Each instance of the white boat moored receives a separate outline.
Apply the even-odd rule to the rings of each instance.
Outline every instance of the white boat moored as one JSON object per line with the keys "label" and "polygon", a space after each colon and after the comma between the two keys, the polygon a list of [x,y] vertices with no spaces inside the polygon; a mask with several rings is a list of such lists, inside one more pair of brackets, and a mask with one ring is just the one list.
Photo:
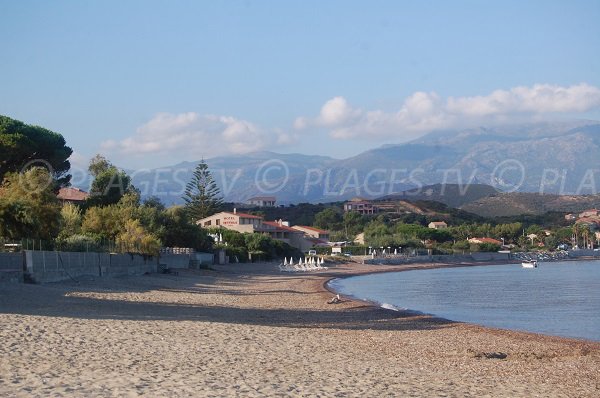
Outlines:
{"label": "white boat moored", "polygon": [[522,262],[522,267],[525,268],[537,268],[537,262],[536,260],[532,260],[530,261],[526,261]]}

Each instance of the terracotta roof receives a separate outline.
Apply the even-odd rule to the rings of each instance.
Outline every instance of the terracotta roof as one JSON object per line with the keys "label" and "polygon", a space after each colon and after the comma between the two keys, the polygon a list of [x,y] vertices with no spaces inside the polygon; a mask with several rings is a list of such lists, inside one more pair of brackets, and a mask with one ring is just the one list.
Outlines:
{"label": "terracotta roof", "polygon": [[576,221],[576,224],[584,223],[591,224],[591,223],[596,224],[600,224],[600,219],[588,217],[583,217],[585,218],[581,218]]}
{"label": "terracotta roof", "polygon": [[501,241],[491,238],[483,237],[485,238],[470,238],[469,241],[478,241],[482,243],[489,243],[501,245],[502,243]]}
{"label": "terracotta roof", "polygon": [[68,201],[84,201],[89,198],[90,194],[78,188],[70,187],[65,188],[60,188],[57,198],[61,200]]}
{"label": "terracotta roof", "polygon": [[235,212],[237,213],[229,212],[222,212],[229,214],[245,218],[259,219],[263,219],[263,217],[249,214],[245,213]]}
{"label": "terracotta roof", "polygon": [[292,227],[293,228],[297,228],[295,227],[303,228],[314,231],[320,233],[324,234],[328,234],[329,232],[330,231],[320,229],[315,227],[308,226],[297,225]]}
{"label": "terracotta roof", "polygon": [[280,225],[278,222],[274,221],[263,221],[263,225],[267,225],[275,227],[277,229],[283,230],[284,231],[298,233],[303,233],[300,231],[295,229],[284,225]]}

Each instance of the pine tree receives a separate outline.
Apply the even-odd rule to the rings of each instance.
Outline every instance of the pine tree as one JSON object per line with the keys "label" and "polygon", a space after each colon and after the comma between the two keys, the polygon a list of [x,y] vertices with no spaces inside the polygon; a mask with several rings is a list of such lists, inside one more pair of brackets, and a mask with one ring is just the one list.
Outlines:
{"label": "pine tree", "polygon": [[220,191],[210,172],[206,163],[203,159],[197,166],[193,174],[191,181],[187,184],[183,199],[186,204],[185,206],[190,218],[195,222],[201,219],[209,216],[219,211],[223,203],[223,199],[220,195]]}

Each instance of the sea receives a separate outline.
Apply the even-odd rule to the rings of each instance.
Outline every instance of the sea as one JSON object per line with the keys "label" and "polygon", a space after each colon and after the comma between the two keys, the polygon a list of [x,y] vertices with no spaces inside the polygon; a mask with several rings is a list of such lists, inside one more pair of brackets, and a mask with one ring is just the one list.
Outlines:
{"label": "sea", "polygon": [[600,341],[600,261],[541,262],[536,269],[523,269],[520,264],[490,265],[432,269],[373,274],[335,279],[329,282],[331,288],[341,294],[376,303],[389,309],[405,309],[433,315],[450,320],[467,322],[492,327],[533,332],[558,336]]}

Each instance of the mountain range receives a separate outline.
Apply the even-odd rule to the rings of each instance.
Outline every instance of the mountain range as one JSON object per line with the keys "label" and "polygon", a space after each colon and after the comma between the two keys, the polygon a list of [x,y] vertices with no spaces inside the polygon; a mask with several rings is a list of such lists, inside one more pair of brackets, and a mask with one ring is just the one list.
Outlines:
{"label": "mountain range", "polygon": [[[405,191],[421,193],[422,186],[437,184],[457,184],[459,192],[472,184],[478,190],[487,185],[479,195],[483,197],[493,194],[492,190],[503,192],[535,192],[543,194],[596,194],[600,185],[600,121],[548,122],[442,131],[436,131],[408,143],[384,146],[366,151],[344,160],[323,156],[258,152],[242,155],[215,157],[206,160],[227,201],[242,202],[253,196],[275,196],[279,204],[310,202],[310,203],[339,201],[354,197],[374,198],[391,197],[396,193]],[[183,162],[176,165],[143,171],[131,171],[134,185],[141,190],[143,196],[158,196],[166,205],[180,203],[185,186],[198,162]],[[461,200],[438,200],[453,206],[462,206]],[[450,192],[446,192],[447,197],[457,197]]]}

